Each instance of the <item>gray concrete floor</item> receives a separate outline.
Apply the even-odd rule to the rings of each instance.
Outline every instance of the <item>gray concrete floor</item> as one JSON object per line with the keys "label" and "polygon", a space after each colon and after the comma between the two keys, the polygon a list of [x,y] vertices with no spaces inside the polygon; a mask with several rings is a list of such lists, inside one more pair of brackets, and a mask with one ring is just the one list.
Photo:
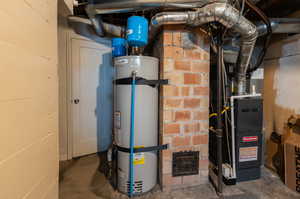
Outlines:
{"label": "gray concrete floor", "polygon": [[[127,199],[127,196],[114,191],[103,174],[99,172],[99,165],[100,161],[98,155],[92,155],[84,157],[71,161],[61,162],[60,167],[60,183],[59,198],[62,199]],[[269,170],[263,168],[263,175],[261,179],[256,181],[240,183],[236,186],[224,187],[224,199],[300,199],[300,195],[288,189],[280,180],[277,176],[272,174]],[[168,192],[162,192],[159,190],[154,191],[145,195],[135,198],[138,199],[214,199],[218,198],[211,185],[206,185]]]}

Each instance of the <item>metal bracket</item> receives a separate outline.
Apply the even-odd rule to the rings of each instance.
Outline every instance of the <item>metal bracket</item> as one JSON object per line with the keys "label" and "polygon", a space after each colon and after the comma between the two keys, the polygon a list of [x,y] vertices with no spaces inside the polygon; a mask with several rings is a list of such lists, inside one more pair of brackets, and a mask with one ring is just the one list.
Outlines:
{"label": "metal bracket", "polygon": [[[158,80],[148,80],[141,77],[136,77],[136,85],[147,85],[153,87],[153,88],[159,85],[165,85],[169,84],[169,80],[164,79]],[[129,78],[124,78],[115,80],[114,83],[118,85],[131,85],[132,83],[132,79],[131,77]]]}
{"label": "metal bracket", "polygon": [[[134,148],[134,153],[140,153],[145,152],[158,151],[165,150],[169,148],[169,145],[167,144],[163,145],[161,145],[148,147],[140,148]],[[116,145],[117,150],[122,152],[129,153],[130,153],[130,149],[128,148],[117,146]]]}

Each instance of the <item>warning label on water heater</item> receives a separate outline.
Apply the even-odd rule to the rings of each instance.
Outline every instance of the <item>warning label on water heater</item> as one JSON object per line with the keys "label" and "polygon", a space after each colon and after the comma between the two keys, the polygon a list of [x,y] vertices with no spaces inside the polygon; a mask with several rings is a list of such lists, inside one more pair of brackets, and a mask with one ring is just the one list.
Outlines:
{"label": "warning label on water heater", "polygon": [[239,151],[239,162],[240,162],[257,161],[258,159],[258,148],[257,146],[255,147],[241,147]]}
{"label": "warning label on water heater", "polygon": [[134,160],[133,161],[134,165],[143,165],[145,162],[145,157],[144,153],[135,153],[134,156]]}
{"label": "warning label on water heater", "polygon": [[[141,152],[142,153],[134,153],[133,162],[134,165],[141,165],[145,164],[145,154]],[[140,148],[144,148],[144,146],[137,146],[133,148],[137,149]]]}

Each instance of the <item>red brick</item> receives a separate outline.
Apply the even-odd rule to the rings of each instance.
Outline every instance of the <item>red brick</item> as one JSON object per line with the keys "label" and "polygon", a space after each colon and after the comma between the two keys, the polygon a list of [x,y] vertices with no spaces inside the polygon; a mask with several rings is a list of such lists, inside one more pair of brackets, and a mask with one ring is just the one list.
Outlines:
{"label": "red brick", "polygon": [[175,114],[175,121],[186,121],[191,119],[191,112],[189,111],[176,111]]}
{"label": "red brick", "polygon": [[201,61],[200,62],[198,61],[194,61],[191,63],[192,67],[192,72],[209,72],[209,62],[205,62]]}
{"label": "red brick", "polygon": [[172,151],[169,149],[165,150],[163,150],[162,153],[163,161],[166,160],[172,160],[172,157],[173,151]]}
{"label": "red brick", "polygon": [[173,47],[170,49],[167,50],[171,50],[172,56],[171,58],[175,58],[178,59],[183,58],[183,49],[180,47]]}
{"label": "red brick", "polygon": [[162,64],[163,73],[164,72],[169,72],[174,70],[174,60],[171,58],[164,58]]}
{"label": "red brick", "polygon": [[184,127],[184,132],[187,133],[192,133],[199,132],[200,130],[200,123],[193,123],[191,124],[185,124]]}
{"label": "red brick", "polygon": [[165,25],[164,24],[163,29],[165,32],[168,31],[176,32],[184,30],[185,26],[186,25]]}
{"label": "red brick", "polygon": [[171,32],[166,32],[166,30],[163,34],[163,44],[166,45],[172,45],[173,43],[173,33]]}
{"label": "red brick", "polygon": [[185,58],[193,59],[194,60],[198,60],[202,59],[202,53],[196,50],[192,49],[193,50],[185,50],[184,53]]}
{"label": "red brick", "polygon": [[162,163],[162,167],[163,169],[162,170],[163,174],[168,174],[172,173],[172,161],[170,160],[164,160]]}
{"label": "red brick", "polygon": [[202,184],[207,184],[208,183],[209,169],[205,170],[200,170],[200,171],[202,178]]}
{"label": "red brick", "polygon": [[198,99],[184,99],[184,108],[198,108],[200,105],[200,101],[202,100]]}
{"label": "red brick", "polygon": [[186,146],[190,145],[191,139],[191,137],[190,136],[186,136],[182,137],[176,136],[178,137],[174,137],[172,140],[172,145],[173,147]]}
{"label": "red brick", "polygon": [[182,107],[182,100],[180,99],[164,99],[164,107],[167,108],[178,108]]}
{"label": "red brick", "polygon": [[201,125],[202,123],[201,128],[201,132],[208,132],[209,125],[207,120],[206,122],[202,122]]}
{"label": "red brick", "polygon": [[168,186],[181,185],[182,183],[182,179],[181,175],[180,177],[173,177],[172,174],[163,174],[163,186]]}
{"label": "red brick", "polygon": [[200,173],[197,175],[183,176],[183,185],[193,185],[193,186],[201,184],[202,180],[202,177]]}
{"label": "red brick", "polygon": [[208,111],[197,111],[195,112],[194,112],[193,116],[193,120],[208,120],[209,115]]}
{"label": "red brick", "polygon": [[173,58],[173,46],[164,46],[163,49],[163,57],[166,58]]}
{"label": "red brick", "polygon": [[175,96],[179,96],[179,88],[175,86],[169,85],[165,85],[167,86],[163,86],[163,96],[167,96],[171,97]]}
{"label": "red brick", "polygon": [[183,57],[183,49],[179,47],[174,47],[173,50],[173,57],[177,58],[178,59]]}
{"label": "red brick", "polygon": [[209,163],[208,159],[204,159],[206,160],[199,160],[199,169],[203,170],[207,170],[209,165]]}
{"label": "red brick", "polygon": [[169,144],[172,142],[172,138],[171,135],[173,134],[168,135],[170,134],[164,134],[162,140],[162,144]]}
{"label": "red brick", "polygon": [[180,124],[174,123],[170,123],[172,124],[164,124],[164,134],[179,134],[180,132]]}
{"label": "red brick", "polygon": [[201,105],[199,105],[203,108],[205,108],[209,107],[209,97],[208,96],[206,97],[201,98]]}
{"label": "red brick", "polygon": [[209,88],[207,87],[194,87],[193,91],[194,90],[193,94],[194,92],[194,95],[199,96],[209,95]]}
{"label": "red brick", "polygon": [[174,119],[174,112],[170,110],[164,110],[163,113],[163,120],[166,121],[173,121]]}
{"label": "red brick", "polygon": [[208,60],[209,62],[210,58],[210,55],[209,50],[203,50],[202,48],[201,55],[202,55],[201,58],[203,60]]}
{"label": "red brick", "polygon": [[190,87],[182,87],[181,90],[181,96],[190,96]]}
{"label": "red brick", "polygon": [[208,85],[209,81],[209,74],[207,73],[202,73],[200,74],[201,78],[201,84],[204,85]]}
{"label": "red brick", "polygon": [[208,135],[204,134],[206,135],[194,135],[192,139],[193,139],[193,145],[206,144],[208,143]]}
{"label": "red brick", "polygon": [[179,32],[174,32],[173,35],[173,45],[176,46],[181,46],[181,33]]}
{"label": "red brick", "polygon": [[193,146],[187,145],[185,146],[180,146],[180,148],[176,148],[172,151],[175,152],[190,151],[195,151],[195,148]]}
{"label": "red brick", "polygon": [[174,68],[177,70],[181,70],[190,71],[191,69],[191,65],[190,61],[186,60],[182,61],[184,60],[176,60],[175,63]]}
{"label": "red brick", "polygon": [[185,83],[184,82],[184,77],[182,73],[177,71],[173,71],[173,72],[164,73],[164,78],[169,80],[171,85],[176,85]]}
{"label": "red brick", "polygon": [[184,84],[200,84],[201,80],[200,76],[199,74],[195,74],[188,73],[184,74]]}
{"label": "red brick", "polygon": [[206,143],[208,144],[203,144],[199,145],[200,149],[199,148],[200,154],[200,159],[203,160],[209,159],[208,158],[208,154],[209,146],[208,145],[210,144]]}

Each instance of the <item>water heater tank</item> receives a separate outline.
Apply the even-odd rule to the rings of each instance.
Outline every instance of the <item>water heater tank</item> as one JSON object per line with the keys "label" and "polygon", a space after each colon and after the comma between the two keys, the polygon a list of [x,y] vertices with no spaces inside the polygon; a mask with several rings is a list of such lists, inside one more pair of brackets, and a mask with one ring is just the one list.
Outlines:
{"label": "water heater tank", "polygon": [[[135,148],[142,148],[146,147],[157,146],[158,142],[158,89],[147,85],[136,84],[135,111],[135,127],[134,125],[135,135],[134,140]],[[130,145],[130,119],[131,97],[131,85],[125,81],[121,84],[116,83],[115,94],[115,139],[117,146],[129,149]],[[122,80],[131,79],[133,70],[137,72],[137,78],[143,78],[149,80],[154,80],[158,79],[158,59],[152,57],[142,56],[122,56],[114,59],[114,64],[116,68],[117,80]],[[149,191],[157,184],[157,152],[151,152],[135,153],[133,162],[134,168],[134,194],[141,194]],[[129,153],[120,151],[118,153],[118,190],[128,195],[130,182],[129,175]]]}

